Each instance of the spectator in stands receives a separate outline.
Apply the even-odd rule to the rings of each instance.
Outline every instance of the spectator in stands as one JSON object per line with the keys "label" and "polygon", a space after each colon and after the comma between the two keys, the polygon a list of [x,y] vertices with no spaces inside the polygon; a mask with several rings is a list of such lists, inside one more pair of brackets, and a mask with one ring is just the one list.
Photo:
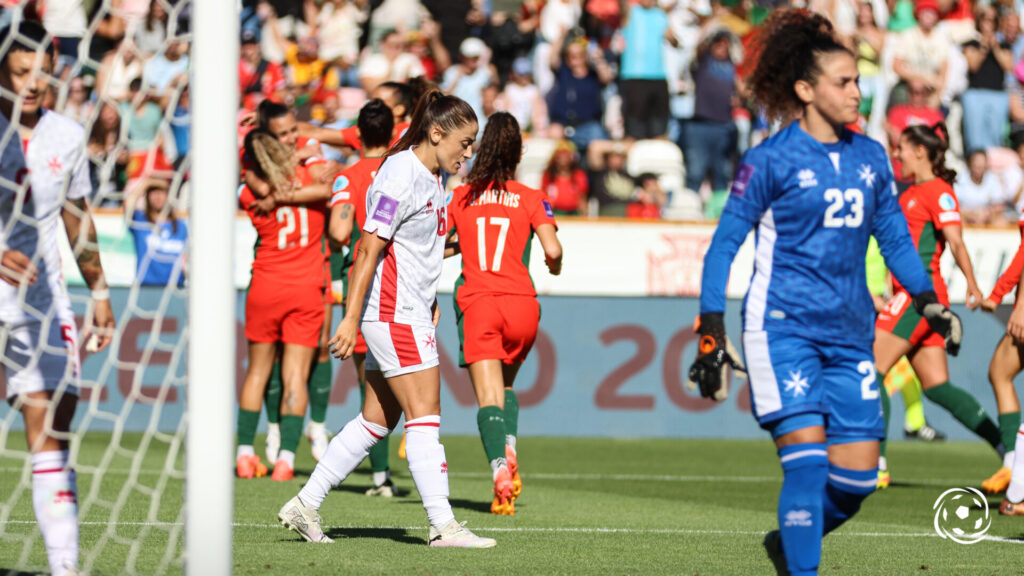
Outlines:
{"label": "spectator in stands", "polygon": [[498,108],[509,112],[513,115],[524,132],[535,136],[542,137],[546,136],[549,123],[547,105],[538,87],[533,83],[532,74],[532,65],[529,59],[525,57],[520,57],[513,62],[508,81],[499,97]]}
{"label": "spectator in stands", "polygon": [[286,81],[284,72],[280,65],[266,60],[261,54],[258,35],[250,30],[243,30],[241,38],[241,45],[238,71],[239,77],[239,89],[242,107],[248,110],[255,110],[259,103],[266,98],[283,102],[285,95]]}
{"label": "spectator in stands", "polygon": [[127,144],[130,155],[130,161],[128,169],[128,179],[134,179],[152,171],[168,168],[160,146],[160,125],[164,115],[163,109],[156,103],[154,98],[142,90],[142,79],[136,79],[131,82],[129,90],[130,98],[120,104],[121,124],[127,126]]}
{"label": "spectator in stands", "polygon": [[621,142],[601,142],[593,142],[587,153],[588,157],[587,166],[591,172],[590,181],[590,196],[598,201],[598,215],[603,216],[621,217],[626,216],[627,207],[634,197],[635,185],[633,178],[626,172],[626,148]]}
{"label": "spectator in stands", "polygon": [[[53,36],[58,53],[58,65],[55,72],[60,75],[62,70],[73,66],[77,61],[80,42],[87,31],[86,13],[83,9],[81,0],[47,0],[42,11],[42,19],[43,25],[47,32]],[[8,2],[3,4],[9,5],[12,3]]]}
{"label": "spectator in stands", "polygon": [[[86,77],[82,76],[77,76],[69,81],[68,86],[67,99],[62,110],[63,114],[73,119],[80,124],[84,125],[89,121],[94,108],[94,104],[90,97],[90,88],[86,81]],[[93,77],[87,77],[91,80]]]}
{"label": "spectator in stands", "polygon": [[872,3],[863,1],[858,4],[857,19],[857,25],[852,40],[852,49],[857,58],[858,72],[860,76],[859,83],[862,95],[861,114],[867,118],[872,116],[874,102],[882,96],[882,92],[887,89],[885,77],[882,67],[882,55],[886,45],[887,36],[885,31],[879,28],[876,23]]}
{"label": "spectator in stands", "polygon": [[157,95],[163,96],[173,84],[180,85],[188,80],[189,59],[188,52],[189,44],[173,38],[167,45],[164,51],[146,61],[143,70],[143,83],[146,89]]}
{"label": "spectator in stands", "polygon": [[[88,54],[90,59],[96,61],[102,61],[109,52],[117,48],[125,37],[127,22],[120,16],[121,0],[110,0],[110,2],[95,2],[90,10],[87,19],[92,30],[89,40]],[[68,0],[61,0],[62,4]]]}
{"label": "spectator in stands", "polygon": [[1019,62],[1024,55],[1024,35],[1021,34],[1020,25],[1021,23],[1019,14],[1012,10],[1005,10],[999,17],[999,31],[997,35],[1000,42],[1009,45],[1013,56],[1013,62]]}
{"label": "spectator in stands", "polygon": [[446,93],[456,96],[465,101],[471,106],[479,119],[485,119],[482,103],[482,92],[484,88],[497,80],[497,74],[493,66],[490,62],[490,52],[484,42],[478,38],[469,37],[460,44],[460,62],[446,71],[441,86]]}
{"label": "spectator in stands", "polygon": [[410,33],[409,42],[409,51],[418,58],[424,70],[424,77],[431,82],[436,82],[442,72],[448,69],[451,64],[451,58],[447,49],[441,40],[440,27],[433,19],[425,19],[421,24],[421,29]]}
{"label": "spectator in stands", "polygon": [[601,122],[603,115],[603,104],[602,91],[604,86],[613,80],[613,73],[599,49],[591,49],[588,55],[586,38],[577,38],[567,43],[564,50],[551,50],[551,68],[556,71],[555,84],[548,96],[548,105],[551,124],[550,134],[552,138],[569,138],[584,154],[591,140],[606,139],[607,135]]}
{"label": "spectator in stands", "polygon": [[577,215],[586,212],[589,189],[589,185],[585,172],[580,168],[576,147],[570,142],[562,139],[558,144],[547,167],[542,175],[541,188],[546,194],[554,212],[563,215]]}
{"label": "spectator in stands", "polygon": [[174,139],[176,153],[175,166],[179,166],[190,150],[190,127],[191,123],[190,108],[190,88],[188,84],[184,84],[179,94],[170,119],[170,129]]}
{"label": "spectator in stands", "polygon": [[137,183],[125,201],[125,216],[131,218],[128,227],[133,237],[136,254],[136,279],[141,286],[184,286],[185,274],[185,251],[187,246],[188,230],[187,219],[179,217],[175,212],[173,204],[168,203],[170,182],[162,179],[151,179]]}
{"label": "spectator in stands", "polygon": [[552,74],[552,70],[558,70],[554,66],[548,69],[547,63],[551,62],[556,56],[560,58],[564,45],[579,35],[579,31],[576,27],[582,13],[581,0],[552,0],[544,3],[539,16],[538,43],[534,50],[536,82],[541,91],[546,95],[552,90],[557,77]]}
{"label": "spectator in stands", "polygon": [[138,54],[133,42],[129,39],[124,39],[117,45],[117,49],[109,52],[102,59],[96,78],[96,93],[99,98],[107,98],[118,101],[126,100],[129,96],[129,86],[132,80],[143,77],[143,63]]}
{"label": "spectator in stands", "polygon": [[91,126],[87,146],[89,158],[90,177],[95,196],[93,201],[99,204],[118,204],[114,199],[118,192],[124,189],[127,177],[127,168],[130,156],[127,147],[119,145],[121,118],[118,109],[109,102],[100,101],[98,115]]}
{"label": "spectator in stands", "polygon": [[490,0],[490,9],[489,23],[484,38],[492,51],[491,61],[494,65],[501,80],[507,79],[512,64],[516,58],[528,55],[534,43],[535,36],[534,32],[539,24],[539,13],[533,14],[522,9],[522,2],[518,0]]}
{"label": "spectator in stands", "polygon": [[661,218],[661,210],[667,200],[667,196],[660,186],[657,175],[650,173],[645,173],[638,177],[633,201],[629,203],[626,209],[626,217],[631,218],[656,219]]}
{"label": "spectator in stands", "polygon": [[1013,67],[1013,54],[1009,44],[998,39],[996,34],[997,12],[993,5],[978,10],[977,21],[978,39],[967,42],[963,49],[968,65],[968,87],[962,97],[964,115],[963,122],[964,148],[970,150],[1001,146],[1009,112],[1009,103],[1004,90],[1006,77]]}
{"label": "spectator in stands", "polygon": [[[470,35],[471,27],[480,25],[484,16],[480,10],[474,8],[474,4],[479,0],[422,0],[421,4],[426,7],[432,18],[440,27],[439,39],[444,45],[448,54],[457,54],[461,41]],[[538,0],[529,0],[535,2]]]}
{"label": "spectator in stands", "polygon": [[358,86],[357,64],[359,57],[359,44],[363,32],[362,28],[369,16],[369,3],[365,0],[326,0],[322,5],[316,17],[316,35],[319,45],[319,59],[329,62],[340,70],[340,83],[345,86]]}
{"label": "spectator in stands", "polygon": [[620,86],[626,138],[633,139],[664,138],[667,134],[669,111],[669,98],[665,64],[663,57],[663,46],[665,42],[677,47],[678,42],[668,25],[668,18],[664,11],[656,5],[656,0],[639,0],[628,9],[624,17],[623,34],[625,43],[620,70]]}
{"label": "spectator in stands", "polygon": [[140,52],[147,57],[157,54],[162,50],[166,39],[168,15],[161,0],[150,0],[150,6],[145,16],[134,32],[134,41]]}
{"label": "spectator in stands", "polygon": [[908,99],[907,92],[910,82],[919,82],[929,89],[929,105],[939,108],[942,92],[945,87],[949,63],[949,38],[936,27],[939,20],[939,8],[936,0],[917,0],[914,13],[917,20],[917,25],[897,35],[893,43],[893,70],[899,78],[899,82],[890,96],[890,106],[905,103]]}
{"label": "spectator in stands", "polygon": [[373,46],[391,31],[397,31],[405,37],[411,31],[418,30],[423,19],[429,17],[429,13],[419,0],[383,0],[370,13],[370,28],[369,45]]}
{"label": "spectator in stands", "polygon": [[[924,82],[913,80],[908,83],[908,92],[909,100],[905,103],[891,107],[887,115],[886,130],[889,140],[890,150],[894,150],[904,129],[914,125],[923,125],[932,126],[945,120],[943,114],[937,107],[932,105],[932,90]],[[894,176],[897,182],[903,185],[913,184],[902,176],[901,165],[895,154],[891,154]]]}
{"label": "spectator in stands", "polygon": [[959,174],[954,184],[954,189],[960,205],[961,214],[965,223],[971,225],[1001,225],[1007,223],[1004,213],[1008,203],[997,175],[988,170],[988,158],[985,150],[975,150],[968,155],[968,174]]}
{"label": "spectator in stands", "polygon": [[369,94],[381,83],[390,81],[397,82],[404,82],[413,77],[422,76],[425,72],[422,65],[417,57],[407,51],[405,35],[393,30],[384,35],[379,46],[380,51],[376,53],[366,52],[359,65],[359,75],[361,87]]}
{"label": "spectator in stands", "polygon": [[696,99],[693,119],[687,125],[684,133],[686,174],[686,188],[697,192],[709,172],[713,195],[706,207],[706,214],[709,219],[717,219],[728,195],[727,189],[732,175],[732,158],[736,149],[737,132],[732,117],[733,106],[738,105],[737,92],[737,74],[730,55],[732,36],[727,30],[722,29],[711,34],[699,47],[693,69]]}
{"label": "spectator in stands", "polygon": [[1012,79],[1008,82],[1007,87],[1009,108],[1010,132],[1010,139],[1012,143],[1024,142],[1024,63],[1019,62],[1015,68]]}

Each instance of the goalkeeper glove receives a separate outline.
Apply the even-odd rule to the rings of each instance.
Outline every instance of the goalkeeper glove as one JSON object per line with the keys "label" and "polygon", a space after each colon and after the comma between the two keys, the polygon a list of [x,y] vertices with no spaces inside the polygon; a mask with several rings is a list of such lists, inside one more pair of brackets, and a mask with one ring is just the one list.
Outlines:
{"label": "goalkeeper glove", "polygon": [[721,402],[728,397],[728,379],[726,375],[726,366],[731,367],[738,377],[746,377],[746,371],[739,359],[739,354],[725,334],[723,315],[719,313],[700,315],[697,332],[700,336],[698,347],[698,355],[690,369],[686,385],[691,390],[699,390],[702,397]]}
{"label": "goalkeeper glove", "polygon": [[932,330],[944,336],[947,353],[956,357],[959,351],[962,339],[962,323],[959,317],[946,306],[940,303],[934,291],[928,291],[914,296],[913,303],[916,310],[927,322]]}

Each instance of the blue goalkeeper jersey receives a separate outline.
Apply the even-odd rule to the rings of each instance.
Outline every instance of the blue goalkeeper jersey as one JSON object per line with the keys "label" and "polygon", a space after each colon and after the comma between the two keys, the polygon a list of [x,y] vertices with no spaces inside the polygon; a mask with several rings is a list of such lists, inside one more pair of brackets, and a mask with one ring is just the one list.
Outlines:
{"label": "blue goalkeeper jersey", "polygon": [[756,233],[756,252],[753,277],[743,306],[744,331],[785,331],[825,343],[840,342],[862,345],[873,342],[875,315],[865,276],[865,256],[870,236],[874,235],[893,274],[914,296],[933,287],[910,237],[908,227],[898,202],[888,159],[882,146],[867,137],[846,130],[838,142],[827,144],[815,140],[795,122],[747,153],[736,172],[730,196],[705,259],[701,295],[701,313],[724,312],[726,286],[732,260],[752,227]]}

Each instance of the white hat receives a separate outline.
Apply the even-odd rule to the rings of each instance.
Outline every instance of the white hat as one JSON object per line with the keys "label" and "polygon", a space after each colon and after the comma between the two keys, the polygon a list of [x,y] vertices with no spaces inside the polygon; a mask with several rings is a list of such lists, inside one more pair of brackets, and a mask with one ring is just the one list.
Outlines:
{"label": "white hat", "polygon": [[459,50],[461,55],[468,58],[473,58],[482,56],[486,47],[485,43],[478,38],[470,37],[462,41]]}

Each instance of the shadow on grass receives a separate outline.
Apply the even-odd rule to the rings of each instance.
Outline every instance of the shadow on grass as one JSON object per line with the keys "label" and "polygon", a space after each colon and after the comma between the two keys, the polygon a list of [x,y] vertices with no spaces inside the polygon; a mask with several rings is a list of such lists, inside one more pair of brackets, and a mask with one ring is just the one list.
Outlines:
{"label": "shadow on grass", "polygon": [[[457,509],[480,512],[486,513],[490,513],[491,501],[483,502],[453,498],[449,498],[449,502],[453,509]],[[421,505],[421,501],[414,496],[413,498],[403,499],[399,502],[403,504],[414,504]],[[403,495],[408,494],[403,492]]]}
{"label": "shadow on grass", "polygon": [[0,575],[5,576],[39,576],[49,574],[49,572],[29,571],[22,571],[16,568],[4,568],[0,567]]}
{"label": "shadow on grass", "polygon": [[409,534],[406,530],[399,528],[389,528],[359,527],[357,528],[330,528],[325,533],[330,537],[334,539],[349,538],[364,538],[387,539],[400,543],[419,544],[425,544],[426,529],[424,529],[422,536],[418,537]]}

